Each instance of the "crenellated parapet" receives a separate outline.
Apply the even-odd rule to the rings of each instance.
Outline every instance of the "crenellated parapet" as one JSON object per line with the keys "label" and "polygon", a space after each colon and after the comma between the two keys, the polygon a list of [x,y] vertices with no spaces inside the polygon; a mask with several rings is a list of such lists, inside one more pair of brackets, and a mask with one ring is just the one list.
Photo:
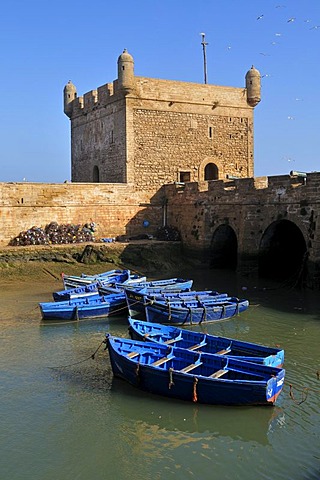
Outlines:
{"label": "crenellated parapet", "polygon": [[70,118],[77,116],[81,114],[86,114],[98,107],[102,107],[106,106],[112,102],[114,94],[117,90],[115,87],[116,82],[108,83],[86,93],[82,96],[77,96],[75,87],[70,85],[70,81],[66,86],[64,92],[64,113]]}
{"label": "crenellated parapet", "polygon": [[71,120],[71,118],[80,114],[86,114],[98,107],[104,107],[114,100],[125,96],[133,92],[135,88],[134,63],[133,58],[125,49],[118,59],[118,78],[112,82],[99,87],[95,90],[85,93],[82,97],[78,97],[76,88],[70,80],[64,88],[64,112]]}
{"label": "crenellated parapet", "polygon": [[184,183],[178,182],[170,184],[164,186],[166,194],[171,197],[179,196],[183,197],[195,195],[202,198],[206,197],[209,201],[210,197],[220,198],[225,201],[228,198],[233,199],[235,195],[238,195],[244,203],[251,197],[262,198],[267,199],[268,197],[272,198],[285,195],[288,197],[297,195],[297,190],[300,198],[302,190],[307,195],[312,197],[316,187],[320,195],[320,173],[317,172],[313,173],[306,173],[305,176],[293,175],[284,175],[265,177],[259,177],[218,180],[213,181],[191,182]]}

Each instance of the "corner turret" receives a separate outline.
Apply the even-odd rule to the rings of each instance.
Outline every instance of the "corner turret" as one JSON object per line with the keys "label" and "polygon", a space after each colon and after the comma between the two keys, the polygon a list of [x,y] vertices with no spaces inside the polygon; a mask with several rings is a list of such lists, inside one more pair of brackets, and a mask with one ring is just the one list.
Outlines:
{"label": "corner turret", "polygon": [[64,88],[64,113],[70,118],[71,118],[73,109],[73,101],[77,96],[77,92],[76,88],[70,80]]}
{"label": "corner turret", "polygon": [[132,56],[128,53],[125,48],[123,52],[118,58],[118,87],[126,93],[129,93],[134,87],[134,61]]}
{"label": "corner turret", "polygon": [[245,78],[246,80],[247,98],[247,102],[251,107],[255,107],[261,100],[261,76],[259,71],[252,65],[251,69],[248,71]]}

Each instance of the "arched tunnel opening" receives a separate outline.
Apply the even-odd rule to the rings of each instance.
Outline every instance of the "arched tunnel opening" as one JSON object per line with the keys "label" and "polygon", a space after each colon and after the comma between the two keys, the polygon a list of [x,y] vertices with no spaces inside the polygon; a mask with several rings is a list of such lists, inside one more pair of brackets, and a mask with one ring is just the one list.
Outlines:
{"label": "arched tunnel opening", "polygon": [[237,238],[235,233],[233,229],[228,225],[220,225],[215,231],[212,238],[210,250],[210,268],[223,269],[236,270],[237,266],[237,261],[238,247]]}
{"label": "arched tunnel opening", "polygon": [[265,278],[277,280],[287,280],[291,279],[295,284],[301,284],[306,273],[307,247],[302,232],[293,222],[286,220],[281,220],[271,224],[265,231],[260,242],[259,253],[259,276]]}

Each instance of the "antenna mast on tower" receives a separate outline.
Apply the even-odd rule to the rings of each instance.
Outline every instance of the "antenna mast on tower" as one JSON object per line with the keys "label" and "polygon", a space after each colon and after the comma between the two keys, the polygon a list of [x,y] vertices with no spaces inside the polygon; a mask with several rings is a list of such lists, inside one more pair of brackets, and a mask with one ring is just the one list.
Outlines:
{"label": "antenna mast on tower", "polygon": [[203,48],[203,52],[204,68],[204,83],[207,84],[207,70],[206,53],[206,47],[208,44],[209,43],[205,42],[205,33],[200,33],[200,34],[202,37],[202,41],[201,43]]}

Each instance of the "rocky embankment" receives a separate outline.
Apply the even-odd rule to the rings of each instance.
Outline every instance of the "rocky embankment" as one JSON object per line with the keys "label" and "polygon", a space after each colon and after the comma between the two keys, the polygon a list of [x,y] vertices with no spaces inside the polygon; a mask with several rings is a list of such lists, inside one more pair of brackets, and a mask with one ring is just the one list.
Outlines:
{"label": "rocky embankment", "polygon": [[148,240],[123,243],[115,242],[106,244],[98,243],[63,245],[49,245],[9,247],[0,247],[0,278],[8,280],[25,279],[35,277],[39,280],[48,276],[59,278],[62,272],[70,274],[91,273],[97,273],[116,268],[128,268],[132,271],[151,276],[163,276],[170,272],[178,271],[188,263],[183,254],[181,242],[173,242]]}

